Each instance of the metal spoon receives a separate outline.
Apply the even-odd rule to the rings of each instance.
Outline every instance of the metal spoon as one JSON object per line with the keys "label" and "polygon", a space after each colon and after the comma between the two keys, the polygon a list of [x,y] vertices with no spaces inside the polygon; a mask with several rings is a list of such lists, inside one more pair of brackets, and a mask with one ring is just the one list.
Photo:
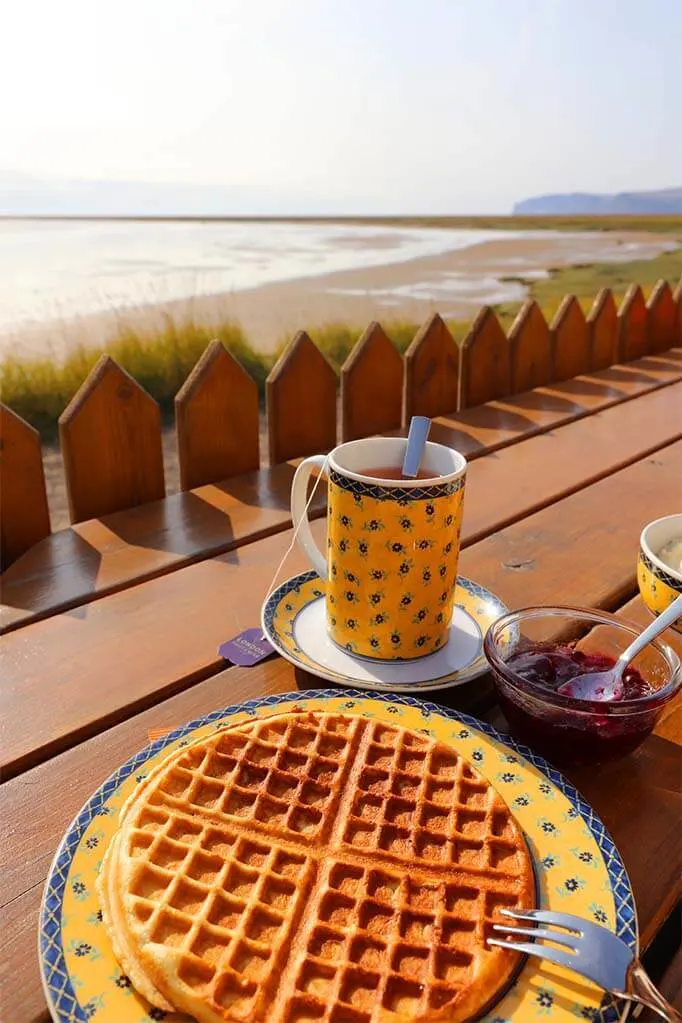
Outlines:
{"label": "metal spoon", "polygon": [[559,694],[582,700],[607,702],[621,699],[623,692],[623,672],[632,660],[651,642],[670,625],[682,616],[682,595],[680,595],[624,650],[612,668],[606,671],[590,672],[578,675],[561,685],[558,689]]}
{"label": "metal spoon", "polygon": [[404,459],[402,467],[402,476],[408,478],[417,478],[431,424],[430,418],[422,416],[413,416],[411,420]]}

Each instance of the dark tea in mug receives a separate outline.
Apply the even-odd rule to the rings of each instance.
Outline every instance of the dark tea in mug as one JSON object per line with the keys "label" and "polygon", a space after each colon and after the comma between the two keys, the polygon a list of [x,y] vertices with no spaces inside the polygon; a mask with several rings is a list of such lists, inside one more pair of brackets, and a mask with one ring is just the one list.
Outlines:
{"label": "dark tea in mug", "polygon": [[402,475],[402,466],[390,466],[388,467],[380,467],[364,468],[358,471],[362,475],[385,480],[407,481],[417,479],[431,479],[438,478],[438,474],[428,470],[420,469],[415,477]]}

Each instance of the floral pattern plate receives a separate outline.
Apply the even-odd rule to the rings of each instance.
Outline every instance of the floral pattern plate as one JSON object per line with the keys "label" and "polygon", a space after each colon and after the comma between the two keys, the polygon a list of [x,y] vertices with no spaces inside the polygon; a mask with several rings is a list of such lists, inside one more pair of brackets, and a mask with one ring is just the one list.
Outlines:
{"label": "floral pattern plate", "polygon": [[[617,850],[602,823],[578,792],[553,768],[527,748],[502,738],[492,727],[463,714],[404,696],[388,696],[336,689],[274,695],[217,711],[184,726],[136,754],[100,787],[71,824],[57,852],[46,883],[40,917],[39,952],[44,990],[55,1023],[144,1023],[165,1018],[162,1011],[151,1007],[137,994],[115,960],[101,916],[94,884],[105,850],[117,828],[118,811],[138,783],[171,750],[208,735],[227,724],[294,710],[350,711],[430,734],[460,752],[491,782],[510,807],[525,834],[534,863],[540,905],[593,919],[615,931],[636,953],[637,925],[631,885]],[[573,1023],[577,1021],[613,1021],[624,1018],[610,1003],[602,1002],[600,990],[567,971],[528,957],[511,988],[483,1018],[482,1023]]]}
{"label": "floral pattern plate", "polygon": [[271,594],[263,606],[261,620],[264,635],[279,653],[298,667],[331,682],[379,691],[396,691],[403,687],[413,693],[447,688],[470,681],[489,670],[483,652],[483,638],[491,624],[509,609],[488,590],[463,577],[458,577],[455,595],[455,605],[448,642],[437,652],[417,659],[388,661],[373,660],[350,653],[333,643],[326,628],[325,605],[325,584],[313,570],[292,577]]}

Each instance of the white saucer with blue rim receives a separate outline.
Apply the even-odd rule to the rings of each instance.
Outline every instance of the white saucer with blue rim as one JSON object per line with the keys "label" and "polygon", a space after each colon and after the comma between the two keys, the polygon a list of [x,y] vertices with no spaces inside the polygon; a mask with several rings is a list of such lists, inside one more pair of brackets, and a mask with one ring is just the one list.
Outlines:
{"label": "white saucer with blue rim", "polygon": [[325,607],[325,584],[313,570],[294,576],[273,592],[263,605],[261,619],[264,634],[276,651],[296,666],[329,681],[375,690],[422,692],[452,687],[472,680],[488,670],[483,651],[483,638],[490,625],[508,610],[504,604],[488,590],[465,578],[458,577],[449,641],[434,654],[408,661],[375,661],[353,655],[334,644],[327,633]]}

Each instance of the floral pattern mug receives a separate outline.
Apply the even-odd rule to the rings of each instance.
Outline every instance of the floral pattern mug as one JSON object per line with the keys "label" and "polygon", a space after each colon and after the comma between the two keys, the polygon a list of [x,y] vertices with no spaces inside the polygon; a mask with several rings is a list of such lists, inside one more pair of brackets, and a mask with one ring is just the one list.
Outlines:
{"label": "floral pattern mug", "polygon": [[[430,478],[412,480],[386,479],[365,475],[366,468],[402,466],[406,441],[400,438],[367,438],[339,445],[328,456],[316,455],[302,461],[295,474],[291,497],[292,517],[299,542],[321,579],[326,582],[326,618],[330,638],[338,645],[359,656],[384,660],[407,660],[433,653],[447,642],[453,607],[459,555],[466,467],[466,459],[454,449],[428,442],[421,465]],[[327,552],[320,551],[313,539],[306,513],[308,482],[313,469],[326,471],[328,479]]]}

